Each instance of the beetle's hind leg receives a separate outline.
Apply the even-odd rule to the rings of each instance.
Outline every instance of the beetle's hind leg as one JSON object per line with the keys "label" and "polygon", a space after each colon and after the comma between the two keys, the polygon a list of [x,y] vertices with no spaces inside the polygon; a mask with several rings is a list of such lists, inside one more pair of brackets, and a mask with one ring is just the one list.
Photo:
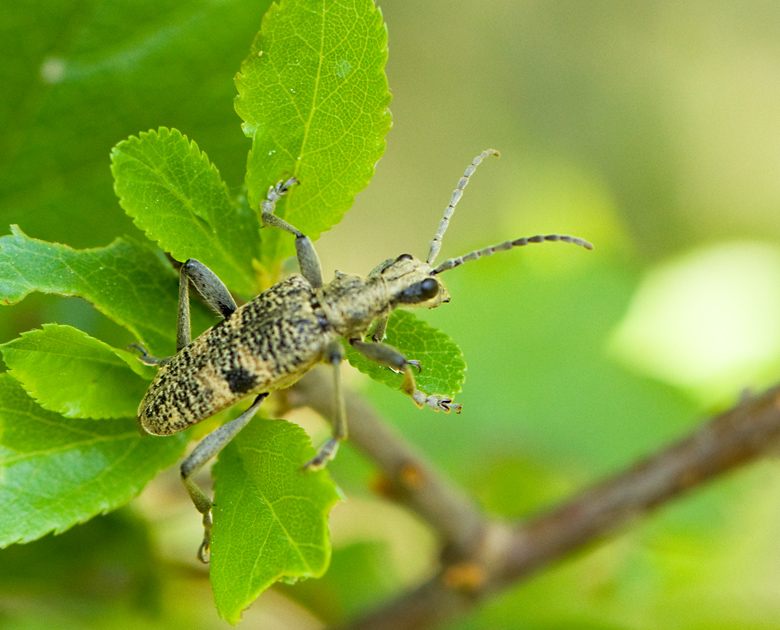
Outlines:
{"label": "beetle's hind leg", "polygon": [[408,360],[399,350],[385,343],[373,342],[365,342],[358,339],[353,339],[349,342],[354,348],[369,359],[379,364],[390,368],[397,372],[402,373],[404,378],[402,387],[402,391],[411,397],[419,407],[428,406],[435,410],[460,413],[461,409],[460,405],[452,402],[450,397],[438,395],[427,395],[417,388],[412,368],[422,371],[419,361]]}
{"label": "beetle's hind leg", "polygon": [[204,535],[203,541],[198,551],[198,558],[206,564],[209,560],[211,538],[212,522],[211,511],[213,503],[193,480],[192,476],[223,449],[230,441],[253,417],[268,394],[264,393],[258,396],[250,407],[237,418],[218,428],[201,440],[181,465],[181,477],[197,510],[203,515]]}

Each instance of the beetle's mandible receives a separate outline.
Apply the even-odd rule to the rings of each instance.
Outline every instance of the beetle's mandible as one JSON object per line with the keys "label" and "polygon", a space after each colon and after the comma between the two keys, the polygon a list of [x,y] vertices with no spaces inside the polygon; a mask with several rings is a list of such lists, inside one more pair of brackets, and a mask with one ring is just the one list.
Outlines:
{"label": "beetle's mandible", "polygon": [[[333,365],[336,404],[332,435],[304,467],[319,468],[335,455],[339,442],[348,436],[339,369],[343,356],[342,339],[371,360],[404,374],[402,390],[420,407],[425,405],[447,412],[461,409],[449,397],[418,391],[413,372],[422,366],[383,341],[389,316],[396,307],[407,305],[433,308],[450,299],[438,275],[471,260],[527,244],[548,241],[564,241],[592,249],[590,242],[563,234],[523,238],[478,250],[433,266],[449,221],[471,175],[484,158],[499,152],[487,149],[473,160],[458,183],[431,244],[426,262],[404,253],[379,265],[366,277],[338,272],[329,284],[323,284],[320,261],[309,238],[274,214],[275,202],[297,182],[294,177],[271,188],[262,205],[262,226],[273,226],[294,235],[300,273],[283,280],[239,308],[222,282],[206,266],[191,258],[180,268],[177,352],[172,358],[156,359],[145,354],[140,360],[161,367],[137,410],[141,426],[153,435],[168,435],[181,431],[250,396],[257,397],[246,412],[207,435],[181,464],[181,477],[198,511],[203,515],[204,539],[197,555],[207,563],[211,536],[211,501],[192,479],[192,475],[220,451],[251,419],[269,392],[289,387],[319,362]],[[190,326],[189,293],[190,283],[224,319],[192,341]]]}

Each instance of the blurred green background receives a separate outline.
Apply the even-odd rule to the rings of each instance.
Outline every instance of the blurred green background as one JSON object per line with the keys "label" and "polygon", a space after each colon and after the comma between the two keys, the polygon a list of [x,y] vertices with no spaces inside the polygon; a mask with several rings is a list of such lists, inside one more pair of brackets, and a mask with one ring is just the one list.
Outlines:
{"label": "blurred green background", "polygon": [[[460,417],[415,410],[406,397],[351,373],[350,384],[366,393],[385,416],[493,514],[513,518],[535,512],[689,431],[705,416],[732,403],[745,388],[761,388],[779,379],[780,340],[780,4],[756,0],[680,2],[388,0],[381,3],[390,34],[389,77],[394,125],[375,178],[342,222],[317,243],[325,269],[366,273],[382,260],[406,251],[422,257],[461,172],[479,151],[493,146],[503,157],[485,162],[474,177],[445,238],[442,258],[520,236],[552,232],[572,233],[595,242],[593,253],[565,245],[534,246],[473,263],[445,275],[453,302],[422,316],[460,343],[469,365]],[[138,233],[115,201],[109,169],[109,148],[128,135],[163,125],[179,129],[199,143],[232,187],[240,187],[248,145],[232,107],[233,77],[260,25],[267,1],[132,0],[103,2],[27,0],[0,6],[0,224],[18,223],[29,236],[85,247],[106,245],[118,233]],[[513,589],[451,628],[687,629],[780,627],[780,472],[775,462],[765,460],[661,511],[623,535]],[[223,626],[214,612],[206,571],[193,560],[200,526],[173,470],[126,508],[55,537],[0,551],[0,628],[214,628]],[[245,628],[313,629],[365,609],[428,576],[436,564],[436,540],[422,522],[370,493],[372,466],[347,446],[330,469],[348,497],[333,512],[334,566],[324,579],[266,593],[245,615]],[[2,340],[48,321],[73,324],[120,347],[132,339],[79,300],[36,296],[0,312]],[[326,427],[301,412],[293,415],[320,439]]]}

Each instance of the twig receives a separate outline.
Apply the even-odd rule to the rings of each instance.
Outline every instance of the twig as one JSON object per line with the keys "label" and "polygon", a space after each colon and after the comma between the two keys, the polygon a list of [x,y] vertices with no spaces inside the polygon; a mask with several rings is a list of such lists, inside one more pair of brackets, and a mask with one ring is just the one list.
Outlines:
{"label": "twig", "polygon": [[[424,503],[412,493],[406,496],[415,509],[449,540],[461,540],[452,536],[457,526],[440,522],[436,505],[439,490],[444,505],[452,495],[469,507],[463,514],[469,523],[470,539],[444,559],[443,567],[435,577],[416,589],[404,594],[383,608],[345,626],[342,630],[423,630],[455,618],[477,605],[491,595],[559,561],[568,554],[618,531],[654,509],[718,476],[774,450],[780,442],[780,390],[780,385],[760,395],[742,401],[732,409],[712,419],[690,435],[629,469],[593,486],[560,506],[530,519],[510,526],[486,520],[441,477],[429,488]],[[392,450],[408,448],[401,442],[382,442],[381,461],[372,440],[366,433],[378,429],[370,425],[382,424],[373,412],[364,404],[353,407],[350,421],[354,442],[380,465],[385,474],[389,472],[381,462],[393,461]],[[319,411],[327,413],[326,407],[313,405]],[[450,514],[458,514],[457,501]],[[418,459],[415,466],[424,466]]]}

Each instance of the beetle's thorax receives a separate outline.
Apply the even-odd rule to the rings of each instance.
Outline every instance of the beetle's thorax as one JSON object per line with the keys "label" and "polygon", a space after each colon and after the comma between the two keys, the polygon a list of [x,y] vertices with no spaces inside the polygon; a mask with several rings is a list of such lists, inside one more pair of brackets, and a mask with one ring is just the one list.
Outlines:
{"label": "beetle's thorax", "polygon": [[368,329],[376,318],[388,311],[388,301],[384,285],[375,278],[365,278],[358,275],[348,274],[337,271],[333,281],[321,290],[321,306],[326,315],[328,321],[339,334],[345,337],[362,336]]}
{"label": "beetle's thorax", "polygon": [[373,270],[367,277],[337,272],[332,282],[321,290],[321,304],[329,322],[342,336],[351,337],[364,335],[376,319],[387,315],[399,305],[437,307],[444,301],[450,301],[444,285],[431,273],[430,265],[405,254],[395,259],[389,259]]}

